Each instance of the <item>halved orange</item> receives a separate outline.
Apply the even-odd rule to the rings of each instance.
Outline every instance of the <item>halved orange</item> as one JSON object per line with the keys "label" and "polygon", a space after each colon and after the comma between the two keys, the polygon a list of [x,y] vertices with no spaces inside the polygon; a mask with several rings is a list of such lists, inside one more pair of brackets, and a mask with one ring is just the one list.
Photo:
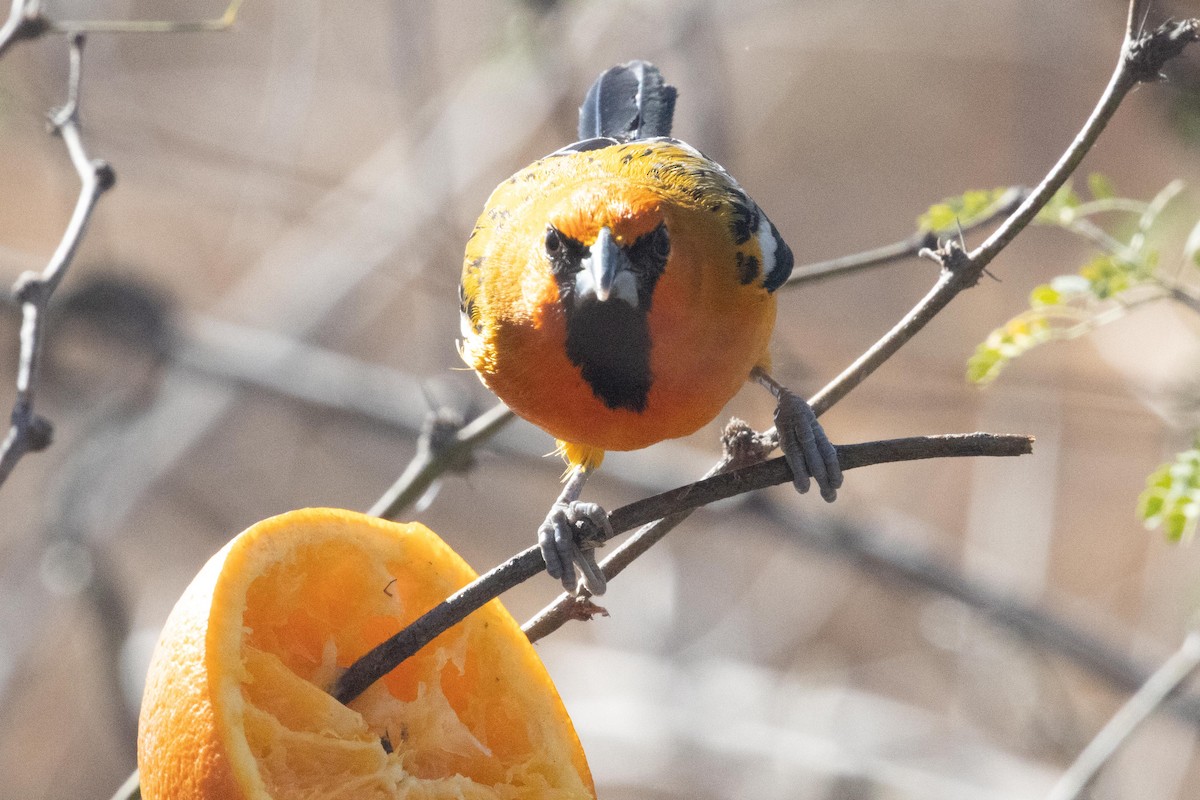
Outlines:
{"label": "halved orange", "polygon": [[384,798],[505,798],[593,798],[594,789],[582,749],[552,681],[517,623],[495,600],[432,642],[347,706],[327,693],[337,676],[354,660],[476,577],[470,567],[432,532],[418,524],[398,524],[339,509],[305,509],[267,519],[244,531],[213,557],[192,582],[169,616],[150,666],[139,723],[138,756],[143,797],[149,800]]}

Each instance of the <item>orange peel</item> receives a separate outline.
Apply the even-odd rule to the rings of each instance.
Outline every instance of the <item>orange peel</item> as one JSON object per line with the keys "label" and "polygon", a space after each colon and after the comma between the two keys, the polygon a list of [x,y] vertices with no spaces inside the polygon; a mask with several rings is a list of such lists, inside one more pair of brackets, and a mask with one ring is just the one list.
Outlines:
{"label": "orange peel", "polygon": [[397,524],[345,510],[304,509],[263,520],[237,536],[202,568],[170,614],[150,665],[139,723],[138,756],[143,797],[150,800],[393,798],[487,798],[552,800],[595,797],[583,750],[550,677],[516,622],[497,600],[489,603],[391,672],[347,706],[327,693],[336,679],[353,661],[477,576],[468,565],[430,530],[418,524]]}

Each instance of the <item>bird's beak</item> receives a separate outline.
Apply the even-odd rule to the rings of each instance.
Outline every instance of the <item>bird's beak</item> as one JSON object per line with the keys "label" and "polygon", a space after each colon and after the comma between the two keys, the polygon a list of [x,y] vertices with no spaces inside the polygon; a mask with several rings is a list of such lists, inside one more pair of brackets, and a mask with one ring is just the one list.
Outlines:
{"label": "bird's beak", "polygon": [[616,275],[623,259],[623,256],[609,228],[601,228],[587,258],[583,261],[583,267],[591,274],[594,296],[600,301],[605,301],[609,298]]}
{"label": "bird's beak", "polygon": [[618,245],[610,229],[606,227],[600,230],[586,257],[582,261],[582,269],[576,278],[576,302],[592,297],[603,303],[613,296],[636,306],[637,302],[636,282],[628,268],[628,258]]}

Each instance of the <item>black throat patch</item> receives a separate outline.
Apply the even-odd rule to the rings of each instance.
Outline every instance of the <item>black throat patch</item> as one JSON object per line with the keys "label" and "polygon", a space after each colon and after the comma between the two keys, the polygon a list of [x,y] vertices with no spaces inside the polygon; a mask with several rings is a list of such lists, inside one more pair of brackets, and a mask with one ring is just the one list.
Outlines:
{"label": "black throat patch", "polygon": [[664,224],[624,248],[629,268],[637,284],[638,307],[616,298],[603,301],[588,299],[579,304],[575,302],[575,280],[587,251],[584,244],[564,236],[552,228],[548,229],[547,247],[552,271],[558,284],[560,301],[565,311],[567,332],[566,351],[570,361],[579,367],[583,378],[597,398],[613,409],[645,410],[653,376],[650,369],[651,342],[647,315],[651,306],[656,285],[665,268],[669,252],[669,236]]}
{"label": "black throat patch", "polygon": [[606,302],[589,301],[568,310],[566,349],[569,359],[580,368],[582,377],[599,399],[612,409],[626,409],[639,412],[645,409],[652,380],[650,368],[650,336],[646,312],[621,301],[611,300]]}

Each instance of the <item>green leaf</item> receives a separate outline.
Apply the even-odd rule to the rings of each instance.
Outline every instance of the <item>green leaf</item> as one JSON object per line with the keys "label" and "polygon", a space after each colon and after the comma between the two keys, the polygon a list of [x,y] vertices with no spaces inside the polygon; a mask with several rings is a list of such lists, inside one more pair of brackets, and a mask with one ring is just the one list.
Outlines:
{"label": "green leaf", "polygon": [[967,380],[977,385],[985,385],[993,381],[1010,361],[1052,337],[1048,319],[1039,313],[1039,309],[1033,309],[1011,319],[1003,326],[992,331],[984,342],[979,345],[967,363]]}
{"label": "green leaf", "polygon": [[957,218],[954,208],[948,203],[940,203],[932,206],[918,218],[918,229],[927,232],[948,231],[955,223]]}
{"label": "green leaf", "polygon": [[1091,292],[1100,300],[1108,299],[1150,279],[1157,263],[1157,252],[1149,251],[1140,263],[1132,263],[1109,253],[1100,253],[1080,269],[1079,275],[1088,281]]}
{"label": "green leaf", "polygon": [[1165,515],[1165,533],[1169,540],[1176,542],[1182,541],[1186,535],[1190,540],[1191,534],[1195,531],[1189,530],[1188,519],[1185,515],[1178,511],[1173,511]]}
{"label": "green leaf", "polygon": [[1117,196],[1114,184],[1109,177],[1101,173],[1096,172],[1088,175],[1088,185],[1090,193],[1093,199],[1111,199]]}
{"label": "green leaf", "polygon": [[1173,461],[1162,464],[1148,476],[1145,489],[1139,497],[1137,514],[1148,529],[1162,527],[1165,535],[1170,541],[1181,541],[1190,540],[1194,537],[1200,517],[1200,449],[1195,445],[1190,449],[1180,452]]}
{"label": "green leaf", "polygon": [[973,355],[968,359],[967,370],[967,380],[971,383],[978,385],[985,385],[996,378],[1004,365],[1004,360],[998,349],[991,347],[985,342],[978,345]]}
{"label": "green leaf", "polygon": [[932,206],[918,218],[917,224],[920,231],[939,233],[956,233],[958,226],[969,227],[990,215],[1000,199],[1008,190],[1006,186],[990,190],[969,190],[960,196],[948,198]]}
{"label": "green leaf", "polygon": [[1030,306],[1034,308],[1044,306],[1059,305],[1062,301],[1062,294],[1050,284],[1042,284],[1037,286],[1031,291],[1030,298]]}
{"label": "green leaf", "polygon": [[1147,520],[1151,518],[1161,516],[1165,503],[1164,495],[1160,492],[1153,492],[1146,490],[1139,499],[1138,514],[1143,520]]}

